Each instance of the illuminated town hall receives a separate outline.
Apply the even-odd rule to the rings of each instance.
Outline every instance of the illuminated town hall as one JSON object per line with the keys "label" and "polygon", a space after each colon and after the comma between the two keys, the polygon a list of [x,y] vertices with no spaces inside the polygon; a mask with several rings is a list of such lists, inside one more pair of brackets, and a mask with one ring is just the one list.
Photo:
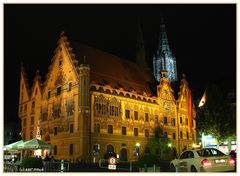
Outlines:
{"label": "illuminated town hall", "polygon": [[[168,78],[169,71],[161,70],[160,81],[156,80],[153,75],[147,68],[144,56],[144,45],[141,36],[138,38],[136,62],[132,62],[106,52],[81,44],[74,42],[63,33],[61,33],[50,65],[46,77],[43,83],[38,71],[37,72],[31,87],[28,85],[27,76],[22,66],[21,71],[20,86],[19,109],[19,116],[21,120],[22,134],[22,138],[26,140],[35,138],[39,128],[42,140],[52,145],[51,154],[56,159],[91,161],[103,158],[108,154],[114,152],[123,161],[136,161],[138,157],[144,153],[151,153],[162,158],[166,157],[166,150],[170,148],[176,150],[177,154],[185,147],[191,148],[196,139],[196,114],[186,76],[183,74],[180,80],[177,90],[172,88],[171,83]],[[176,79],[176,73],[170,72],[172,78]]]}

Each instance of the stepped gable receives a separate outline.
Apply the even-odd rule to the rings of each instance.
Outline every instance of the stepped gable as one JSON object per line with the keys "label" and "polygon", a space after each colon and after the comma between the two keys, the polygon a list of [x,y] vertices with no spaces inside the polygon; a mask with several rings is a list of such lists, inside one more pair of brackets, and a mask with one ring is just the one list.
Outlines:
{"label": "stepped gable", "polygon": [[127,91],[131,92],[132,91],[136,91],[136,93],[145,95],[150,96],[155,96],[150,87],[154,83],[154,79],[150,74],[145,71],[140,69],[140,68],[137,64],[121,58],[117,56],[111,54],[79,43],[71,42],[71,46],[73,49],[73,53],[76,54],[76,58],[78,58],[80,64],[85,62],[90,65],[91,70],[90,74],[91,81],[97,84],[102,85],[109,85],[116,89],[122,88]]}
{"label": "stepped gable", "polygon": [[34,78],[30,93],[32,94],[33,88],[34,90],[34,86],[38,81],[39,85],[40,91],[41,93],[42,91],[43,86],[41,80],[40,72],[41,71],[37,70]]}

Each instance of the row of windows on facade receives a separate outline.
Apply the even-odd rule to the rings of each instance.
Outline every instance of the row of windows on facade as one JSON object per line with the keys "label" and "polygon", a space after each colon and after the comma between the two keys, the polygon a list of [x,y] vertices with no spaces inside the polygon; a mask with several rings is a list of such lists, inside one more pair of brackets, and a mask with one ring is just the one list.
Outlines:
{"label": "row of windows on facade", "polygon": [[[70,124],[69,127],[69,133],[73,133],[74,132],[74,128],[73,124]],[[54,127],[54,132],[53,133],[55,137],[58,133],[58,127]]]}
{"label": "row of windows on facade", "polygon": [[[125,113],[126,119],[130,119],[130,110],[125,110]],[[134,111],[134,120],[139,120],[138,116],[138,112],[136,111]],[[176,125],[175,118],[171,118],[171,125],[174,126]],[[147,113],[145,113],[145,121],[148,122],[149,122],[149,114]],[[166,117],[164,117],[164,122],[163,120],[164,125],[167,125],[168,123],[168,118]],[[158,120],[158,115],[155,115],[154,122],[156,123],[160,122]],[[188,125],[188,118],[185,119],[185,124]],[[180,123],[184,123],[182,121],[182,117],[180,117]]]}
{"label": "row of windows on facade", "polygon": [[[100,150],[100,144],[95,144],[93,147],[93,154],[99,154]],[[133,150],[133,155],[135,156],[139,156],[140,151],[138,146],[135,146]],[[74,146],[73,144],[69,144],[69,154],[71,157],[74,153]],[[57,145],[54,145],[53,150],[53,155],[58,155],[58,149]],[[144,149],[144,153],[147,154],[147,153],[151,153],[151,151],[150,147],[145,147]],[[157,148],[155,150],[155,154],[158,155],[161,153],[161,149]],[[114,151],[114,148],[112,147],[113,149],[110,151]]]}
{"label": "row of windows on facade", "polygon": [[[49,114],[51,113],[48,110],[48,108],[44,108],[42,109],[41,118],[42,121],[47,121],[47,120],[50,115],[52,115],[54,119],[57,118],[59,118],[62,113],[63,113],[65,112],[61,110],[61,105],[59,104],[57,105],[53,105],[52,107],[52,111],[51,109],[52,114]],[[64,115],[71,116],[73,116],[74,112],[74,103],[72,100],[70,104],[69,102],[65,107],[66,107],[65,110],[66,110]]]}
{"label": "row of windows on facade", "polygon": [[[31,116],[30,124],[33,125],[34,125],[34,116]],[[95,129],[98,129],[97,132],[100,130],[100,125],[101,124],[95,124]],[[27,118],[24,118],[23,121],[23,127],[26,127],[26,122],[27,124],[26,119]],[[175,126],[175,119],[172,119],[172,125]],[[167,120],[168,119],[164,118],[164,124],[167,124]],[[48,119],[46,118],[42,118],[42,121],[46,121]]]}
{"label": "row of windows on facade", "polygon": [[[61,86],[59,87],[57,87],[56,94],[57,96],[61,94]],[[68,91],[71,91],[72,87],[72,82],[69,82],[68,85]],[[27,111],[27,102],[24,106],[24,113],[28,112]],[[34,110],[35,106],[35,101],[32,101],[32,110]],[[49,89],[48,94],[48,99],[52,98],[51,97],[51,92]],[[20,107],[20,113],[22,113],[22,111],[23,107],[21,105]],[[23,92],[21,98],[22,99],[21,102],[23,99]],[[35,94],[37,94],[37,90],[36,88]]]}
{"label": "row of windows on facade", "polygon": [[[67,111],[66,109],[67,116],[73,117],[72,116],[74,112],[74,106],[75,105],[71,104],[67,106]],[[54,113],[52,114],[54,118],[59,118],[61,113],[61,109],[59,108],[54,108],[52,112]],[[47,109],[44,109],[42,112],[41,116],[41,120],[43,121],[47,121],[48,117],[48,113]],[[34,123],[34,116],[31,116],[30,121],[30,125],[33,125]],[[23,121],[23,127],[25,127],[27,123],[26,120],[26,118],[24,118]]]}
{"label": "row of windows on facade", "polygon": [[[35,101],[32,101],[31,110],[34,111],[35,107]],[[25,114],[27,111],[27,102],[24,106],[24,112]],[[22,109],[23,111],[23,106],[20,106],[20,113],[22,113],[23,112]]]}
{"label": "row of windows on facade", "polygon": [[[93,154],[99,154],[100,150],[100,144],[95,144],[93,147]],[[139,156],[140,151],[138,146],[135,146],[133,150],[133,155],[135,156]],[[70,156],[74,154],[74,146],[73,144],[69,144],[69,154]],[[54,145],[53,152],[54,155],[57,155],[58,154],[58,150],[57,145]],[[144,153],[147,154],[147,153],[151,153],[151,151],[150,147],[145,147],[144,149]],[[161,153],[161,150],[158,148],[155,149],[155,154],[158,155]],[[114,149],[112,146],[113,150],[112,148],[111,151],[114,151]]]}
{"label": "row of windows on facade", "polygon": [[[105,115],[116,116],[116,117],[120,115],[119,111],[120,112],[121,112],[119,107],[110,106],[110,110],[105,104],[101,104],[97,103],[95,105],[95,114],[98,115]],[[126,119],[130,119],[130,110],[125,109],[125,115]],[[134,120],[139,120],[139,118],[138,111],[134,111]],[[147,113],[145,113],[145,121],[148,122],[149,122],[149,114]],[[172,126],[174,126],[176,125],[175,118],[171,118],[171,122]],[[166,117],[164,117],[164,125],[167,125],[168,123],[168,118]],[[158,115],[155,115],[155,123],[158,123]],[[188,125],[188,118],[185,118],[185,125]],[[180,118],[180,122],[182,125],[183,121],[182,117],[180,117]]]}
{"label": "row of windows on facade", "polygon": [[[61,89],[62,91],[61,86],[59,86],[58,88],[57,86],[56,93],[57,96],[61,94]],[[68,85],[68,91],[71,91],[72,89],[72,82],[69,82]],[[27,104],[25,104],[24,107],[24,113],[28,112],[27,111]],[[49,100],[51,96],[51,92],[49,89],[48,94],[48,98]],[[32,111],[35,107],[35,101],[33,101],[32,104]],[[22,105],[20,108],[20,113],[22,113]],[[37,88],[35,91],[35,96],[37,93]],[[21,98],[23,101],[23,92]]]}
{"label": "row of windows on facade", "polygon": [[[97,154],[98,155],[100,151],[100,144],[95,144],[93,147],[93,154]],[[69,154],[70,156],[74,154],[74,146],[75,145],[71,144],[69,146]],[[138,156],[139,154],[139,147],[136,147],[136,145],[133,151],[134,156]],[[57,145],[54,145],[54,146],[53,150],[54,148],[53,154],[56,155],[58,154],[58,150]],[[150,149],[149,147],[145,147],[144,152],[145,153],[150,153]],[[107,149],[107,151],[114,151],[113,145],[111,150]],[[157,150],[156,149],[157,153],[155,154],[159,154],[159,151]]]}
{"label": "row of windows on facade", "polygon": [[[100,133],[100,124],[96,123],[94,129],[95,132]],[[113,134],[113,127],[112,125],[108,125],[108,132],[109,134]],[[127,135],[127,129],[126,127],[122,127],[122,135]],[[69,127],[69,132],[72,133],[74,132],[73,124],[70,124]],[[56,136],[58,133],[58,127],[54,127],[54,135]],[[134,128],[134,136],[138,136],[138,128]],[[145,137],[149,137],[149,130],[147,129],[145,129]],[[176,139],[176,134],[174,133],[172,133],[172,138],[175,139]],[[180,131],[180,137],[182,140],[183,136],[183,132],[181,131]],[[186,132],[186,138],[189,139],[189,132]],[[155,131],[155,137],[159,136],[158,135],[158,131]],[[167,132],[164,132],[164,136],[166,137],[168,136]],[[30,132],[30,137],[32,140],[31,134],[32,136],[32,132]],[[40,134],[41,135],[43,135],[41,129]]]}
{"label": "row of windows on facade", "polygon": [[[68,112],[67,110],[69,116],[73,115],[73,106],[72,106],[68,108]],[[42,121],[46,121],[47,119],[47,115],[48,115],[47,113],[43,113],[42,116]],[[54,117],[59,117],[59,113],[60,113],[58,109],[57,111],[53,111],[54,113],[53,112]],[[31,116],[30,124],[33,125],[34,125],[34,116]],[[175,126],[175,120],[173,117],[171,122],[172,126]],[[164,123],[165,125],[169,124],[167,122],[167,117],[164,117]],[[23,123],[23,127],[27,126],[26,125],[26,118],[24,118]],[[158,120],[158,116],[155,116],[155,121],[157,124]],[[180,117],[180,123],[182,123],[182,117]],[[188,119],[186,119],[186,125],[188,125]],[[147,115],[146,117],[148,117]],[[146,121],[148,121],[147,119]]]}
{"label": "row of windows on facade", "polygon": [[[100,133],[100,125],[99,123],[95,123],[94,126],[94,130],[96,133]],[[113,125],[108,125],[108,134],[113,134]],[[127,129],[126,127],[122,127],[122,135],[127,135]],[[133,134],[134,136],[138,136],[139,132],[138,134],[138,128],[134,128]],[[145,129],[145,137],[149,137],[149,129]],[[155,137],[159,137],[159,132],[157,129],[155,132]],[[172,133],[172,139],[176,139],[176,133]],[[180,131],[180,137],[182,140],[183,136],[183,132],[181,131]],[[186,132],[186,139],[189,139],[189,132]],[[167,137],[168,137],[168,133],[166,132],[164,132],[164,136]],[[193,135],[193,140],[194,138],[194,133]]]}
{"label": "row of windows on facade", "polygon": [[[62,87],[60,86],[56,88],[56,95],[59,96],[60,95],[62,91]],[[68,83],[68,87],[67,91],[71,91],[72,90],[72,86],[73,86],[72,82],[70,82]],[[50,91],[49,89],[47,98],[50,99],[51,97],[51,89]]]}
{"label": "row of windows on facade", "polygon": [[[67,107],[67,112],[69,113],[73,112],[74,105],[73,104],[73,100],[68,101],[72,103],[68,103],[71,105],[66,105]],[[61,105],[56,105],[54,108],[54,104],[53,106],[53,110],[56,109],[55,110],[54,114],[55,112],[57,116],[59,113],[58,111],[60,110],[57,110],[61,108],[59,106]],[[32,101],[32,111],[34,111],[35,107],[35,101]],[[28,112],[27,111],[27,102],[24,106],[24,113]],[[22,106],[20,106],[20,113],[22,113]],[[70,115],[72,115],[71,113]]]}
{"label": "row of windows on facade", "polygon": [[[69,127],[69,133],[73,133],[74,132],[74,128],[73,124],[70,124]],[[55,137],[58,133],[58,127],[54,127],[54,135]],[[30,139],[34,138],[33,137],[33,133],[34,132],[30,131]],[[43,136],[44,135],[42,130],[40,130],[40,135]],[[23,132],[23,137],[25,140],[25,132]],[[48,141],[51,139],[47,139],[47,138],[44,140]]]}
{"label": "row of windows on facade", "polygon": [[[100,144],[96,144],[94,145],[93,146],[93,154],[95,155],[99,155],[100,149]],[[138,146],[134,146],[133,151],[133,155],[135,156],[139,156],[140,152],[140,147]],[[114,147],[110,144],[108,145],[107,146],[107,151],[110,152],[114,152]],[[144,148],[144,152],[145,154],[150,153],[151,153],[151,151],[150,147],[146,146]],[[155,148],[155,153],[157,156],[161,155],[161,149],[159,148]],[[123,145],[121,146],[126,147],[126,144],[124,143],[121,144]],[[125,149],[127,148],[123,148],[121,149]]]}

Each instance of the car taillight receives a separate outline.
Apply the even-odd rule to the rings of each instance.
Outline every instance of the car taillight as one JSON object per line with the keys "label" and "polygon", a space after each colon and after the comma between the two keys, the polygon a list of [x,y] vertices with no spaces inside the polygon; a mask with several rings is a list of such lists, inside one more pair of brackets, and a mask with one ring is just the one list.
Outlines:
{"label": "car taillight", "polygon": [[202,166],[211,166],[212,164],[209,160],[205,159],[201,161]]}
{"label": "car taillight", "polygon": [[230,157],[229,162],[230,165],[234,165],[235,164],[235,160],[234,159]]}

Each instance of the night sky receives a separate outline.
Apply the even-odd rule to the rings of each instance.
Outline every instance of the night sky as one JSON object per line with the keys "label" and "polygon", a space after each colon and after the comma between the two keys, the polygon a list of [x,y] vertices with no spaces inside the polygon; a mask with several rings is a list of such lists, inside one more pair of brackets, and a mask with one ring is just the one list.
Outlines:
{"label": "night sky", "polygon": [[43,81],[54,52],[60,32],[64,30],[70,41],[80,42],[111,53],[129,60],[134,61],[136,52],[135,48],[136,44],[137,28],[138,19],[140,19],[142,27],[148,64],[152,69],[152,58],[156,51],[159,36],[160,18],[162,15],[165,20],[166,28],[171,50],[176,57],[177,62],[178,78],[181,78],[181,74],[185,72],[190,87],[193,91],[194,99],[198,99],[202,95],[204,90],[209,84],[217,83],[225,92],[236,87],[236,6],[224,4],[220,5],[195,5],[166,5],[159,4],[129,5],[85,5],[81,4],[75,5],[48,5],[4,4],[4,118],[7,123],[17,118],[18,114],[19,86],[21,61],[25,67],[30,86],[37,69],[39,69]]}

